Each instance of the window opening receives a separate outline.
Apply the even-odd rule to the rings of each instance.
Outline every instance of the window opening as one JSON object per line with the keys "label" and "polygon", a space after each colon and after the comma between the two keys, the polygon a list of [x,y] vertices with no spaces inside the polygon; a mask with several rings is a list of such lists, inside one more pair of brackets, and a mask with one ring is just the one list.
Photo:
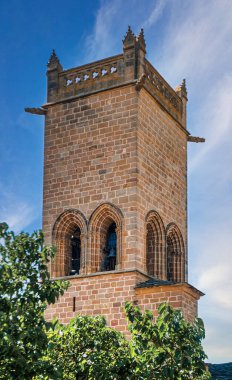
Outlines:
{"label": "window opening", "polygon": [[81,249],[80,230],[80,228],[77,228],[71,237],[71,266],[70,275],[74,275],[79,274],[80,270]]}
{"label": "window opening", "polygon": [[169,236],[167,239],[167,280],[170,281],[174,281],[174,265],[175,251],[173,242],[171,238]]}
{"label": "window opening", "polygon": [[103,270],[109,271],[111,270],[115,270],[116,263],[117,249],[117,243],[116,224],[112,223],[109,227],[107,232],[106,243],[104,250],[105,256],[103,266]]}
{"label": "window opening", "polygon": [[154,261],[155,251],[154,247],[155,243],[155,238],[154,233],[150,224],[148,224],[147,227],[146,249],[147,270],[148,274],[152,276],[154,276]]}

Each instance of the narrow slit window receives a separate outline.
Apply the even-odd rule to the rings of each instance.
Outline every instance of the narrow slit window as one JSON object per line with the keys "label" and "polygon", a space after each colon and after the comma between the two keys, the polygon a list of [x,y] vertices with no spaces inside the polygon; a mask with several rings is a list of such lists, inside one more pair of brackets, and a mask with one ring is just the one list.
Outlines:
{"label": "narrow slit window", "polygon": [[174,275],[174,266],[175,252],[175,248],[172,239],[169,237],[168,236],[167,243],[167,280],[169,281],[173,281],[175,280]]}
{"label": "narrow slit window", "polygon": [[112,270],[115,270],[116,265],[117,249],[117,242],[116,225],[117,224],[113,223],[109,226],[107,233],[106,239],[106,243],[104,251],[105,257],[104,255],[103,270],[109,271]]}
{"label": "narrow slit window", "polygon": [[79,274],[80,270],[81,254],[81,247],[80,230],[81,229],[77,228],[71,237],[71,268],[70,275],[72,275]]}

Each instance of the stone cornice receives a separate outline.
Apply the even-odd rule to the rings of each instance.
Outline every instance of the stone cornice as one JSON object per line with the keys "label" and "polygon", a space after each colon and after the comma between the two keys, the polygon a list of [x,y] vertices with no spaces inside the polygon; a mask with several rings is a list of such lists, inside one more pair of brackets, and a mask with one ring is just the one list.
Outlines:
{"label": "stone cornice", "polygon": [[159,284],[150,285],[146,287],[145,286],[143,287],[136,286],[136,290],[148,293],[156,291],[155,290],[156,287],[158,292],[159,291],[163,289],[165,291],[172,290],[177,288],[181,288],[186,292],[190,293],[191,294],[196,294],[199,298],[205,295],[205,294],[190,284],[186,282],[180,282],[182,283],[177,283],[167,284],[163,283]]}
{"label": "stone cornice", "polygon": [[150,276],[146,273],[138,269],[132,268],[133,269],[128,269],[109,271],[105,271],[93,273],[76,275],[70,276],[65,276],[53,278],[50,279],[54,281],[57,280],[67,280],[71,282],[75,279],[81,279],[91,277],[102,276],[106,276],[122,274],[126,274],[135,273],[143,275],[148,279],[150,279],[153,277],[151,276]]}

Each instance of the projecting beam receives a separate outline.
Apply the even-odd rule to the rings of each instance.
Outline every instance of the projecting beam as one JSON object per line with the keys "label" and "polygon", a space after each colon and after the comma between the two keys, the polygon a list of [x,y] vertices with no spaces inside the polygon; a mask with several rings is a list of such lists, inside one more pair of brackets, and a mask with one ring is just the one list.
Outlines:
{"label": "projecting beam", "polygon": [[189,135],[187,139],[188,142],[202,143],[205,142],[205,138],[200,137],[196,137]]}
{"label": "projecting beam", "polygon": [[38,107],[40,108],[26,108],[25,109],[24,108],[25,112],[38,115],[44,115],[46,114],[46,110],[44,108]]}

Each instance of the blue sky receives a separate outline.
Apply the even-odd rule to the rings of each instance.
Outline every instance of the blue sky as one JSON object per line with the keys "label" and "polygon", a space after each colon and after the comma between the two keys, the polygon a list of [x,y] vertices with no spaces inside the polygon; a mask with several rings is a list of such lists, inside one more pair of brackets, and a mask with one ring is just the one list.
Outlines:
{"label": "blue sky", "polygon": [[232,173],[231,169],[232,151],[232,0],[226,0],[126,0],[103,1],[45,0],[1,0],[0,5],[0,81],[1,85],[0,102],[0,219],[5,220],[16,231],[24,230],[31,231],[41,227],[42,199],[43,133],[43,117],[23,113],[24,107],[40,106],[46,101],[46,64],[54,47],[65,69],[122,52],[122,40],[129,24],[136,34],[144,26],[149,60],[174,88],[186,77],[188,90],[188,129],[192,135],[206,137],[206,144],[189,144],[188,156],[189,244],[189,282],[207,294],[199,303],[199,314],[204,320],[206,327],[205,348],[211,362],[224,362],[232,360],[232,256],[231,252],[232,242]]}

